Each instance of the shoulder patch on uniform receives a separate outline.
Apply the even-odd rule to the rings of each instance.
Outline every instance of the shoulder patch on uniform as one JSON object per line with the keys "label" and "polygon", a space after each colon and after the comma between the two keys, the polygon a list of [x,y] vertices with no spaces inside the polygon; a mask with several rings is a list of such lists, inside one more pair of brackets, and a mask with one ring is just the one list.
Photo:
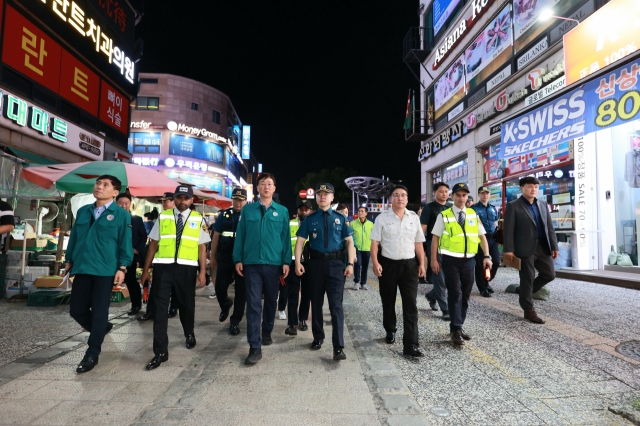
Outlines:
{"label": "shoulder patch on uniform", "polygon": [[128,224],[128,227],[132,228],[132,224]]}

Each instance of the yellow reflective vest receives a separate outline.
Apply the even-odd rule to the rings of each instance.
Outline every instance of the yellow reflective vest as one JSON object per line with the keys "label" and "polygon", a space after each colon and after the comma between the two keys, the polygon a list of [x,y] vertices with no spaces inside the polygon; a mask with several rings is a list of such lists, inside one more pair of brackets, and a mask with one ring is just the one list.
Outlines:
{"label": "yellow reflective vest", "polygon": [[170,264],[175,262],[184,265],[198,266],[199,251],[198,246],[203,217],[196,211],[192,211],[185,222],[180,241],[180,245],[176,256],[176,222],[173,209],[169,209],[162,212],[159,218],[159,224],[160,238],[158,242],[158,250],[154,259],[154,263]]}
{"label": "yellow reflective vest", "polygon": [[[465,209],[465,228],[463,229],[458,222],[452,208],[442,211],[443,222],[444,226],[443,233],[439,240],[439,246],[441,254],[460,258],[473,257],[478,251],[478,246],[480,242],[478,219],[475,210],[468,208]],[[466,256],[469,254],[473,256]]]}

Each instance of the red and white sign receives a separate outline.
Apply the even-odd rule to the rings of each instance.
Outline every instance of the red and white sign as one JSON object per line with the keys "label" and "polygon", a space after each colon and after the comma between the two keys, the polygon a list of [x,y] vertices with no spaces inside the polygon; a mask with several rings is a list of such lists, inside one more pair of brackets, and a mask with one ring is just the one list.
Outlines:
{"label": "red and white sign", "polygon": [[303,189],[304,190],[300,190],[299,195],[300,198],[304,200],[307,196],[307,191]]}
{"label": "red and white sign", "polygon": [[101,121],[115,128],[124,134],[129,134],[129,102],[127,98],[103,80],[101,83],[100,104],[99,117]]}
{"label": "red and white sign", "polygon": [[315,197],[315,193],[314,189],[310,188],[308,188],[306,192],[306,198],[309,199],[313,199]]}

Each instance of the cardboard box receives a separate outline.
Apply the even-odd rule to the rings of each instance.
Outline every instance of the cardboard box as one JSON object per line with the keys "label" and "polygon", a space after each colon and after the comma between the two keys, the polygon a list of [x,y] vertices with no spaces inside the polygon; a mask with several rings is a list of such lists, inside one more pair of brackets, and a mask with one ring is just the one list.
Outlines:
{"label": "cardboard box", "polygon": [[[14,280],[6,279],[6,298],[10,298],[20,294],[20,280]],[[25,279],[24,284],[23,294],[28,295],[34,283],[33,281],[26,281]]]}
{"label": "cardboard box", "polygon": [[[39,240],[33,239],[27,239],[26,248],[42,248],[46,247],[47,243],[48,240],[44,239]],[[23,240],[18,240],[14,239],[13,238],[11,247],[14,248],[22,248],[23,246]]]}
{"label": "cardboard box", "polygon": [[45,277],[40,277],[35,280],[35,288],[58,288],[65,289],[67,282],[63,281],[63,277],[59,276],[43,276]]}

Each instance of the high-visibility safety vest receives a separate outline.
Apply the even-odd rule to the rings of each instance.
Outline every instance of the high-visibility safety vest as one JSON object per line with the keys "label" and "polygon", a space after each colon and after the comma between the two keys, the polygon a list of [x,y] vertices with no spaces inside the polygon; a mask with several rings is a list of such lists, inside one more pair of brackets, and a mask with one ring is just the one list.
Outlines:
{"label": "high-visibility safety vest", "polygon": [[478,246],[480,242],[478,219],[475,210],[469,208],[465,208],[465,228],[463,229],[458,222],[456,216],[451,208],[443,210],[442,214],[444,227],[442,236],[439,240],[439,246],[441,254],[461,258],[466,258],[468,254],[475,255],[478,251]]}
{"label": "high-visibility safety vest", "polygon": [[185,222],[180,241],[180,245],[176,256],[176,222],[173,209],[169,209],[162,212],[159,217],[160,237],[158,244],[158,250],[155,256],[155,263],[162,263],[167,264],[176,263],[184,265],[198,266],[199,250],[198,248],[200,232],[203,218],[197,211],[192,211]]}
{"label": "high-visibility safety vest", "polygon": [[292,245],[292,260],[295,260],[295,249],[297,241],[297,237],[298,238],[296,234],[298,230],[300,225],[298,220],[291,220],[290,223],[291,247]]}

